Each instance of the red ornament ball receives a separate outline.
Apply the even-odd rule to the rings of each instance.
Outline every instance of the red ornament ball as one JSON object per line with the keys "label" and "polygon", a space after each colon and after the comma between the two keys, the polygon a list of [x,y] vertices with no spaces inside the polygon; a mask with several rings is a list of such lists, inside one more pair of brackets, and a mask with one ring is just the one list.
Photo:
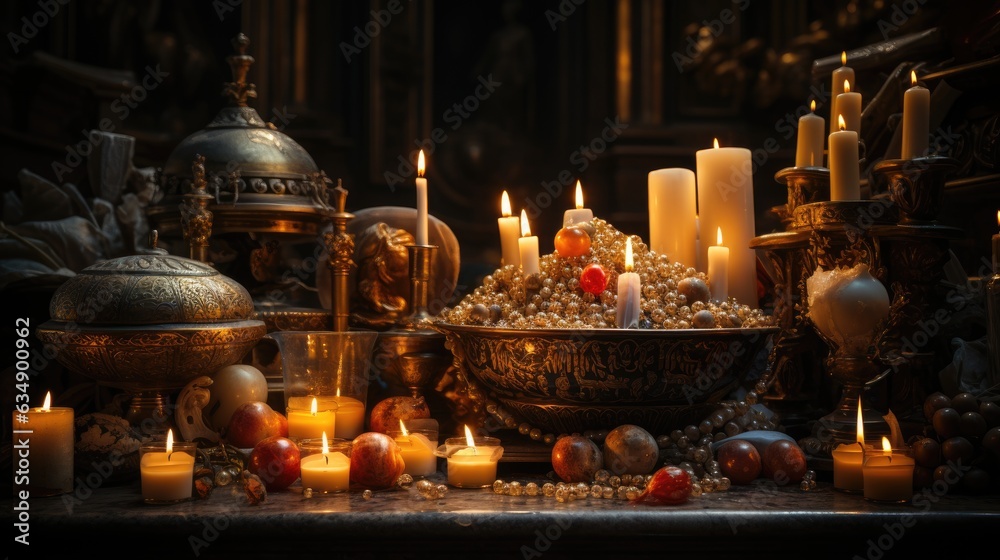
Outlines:
{"label": "red ornament ball", "polygon": [[585,255],[590,252],[591,244],[590,235],[581,228],[573,226],[569,226],[561,229],[557,232],[554,241],[555,250],[563,257],[576,257]]}
{"label": "red ornament ball", "polygon": [[605,289],[607,284],[607,275],[599,263],[591,263],[585,267],[582,271],[579,281],[580,288],[585,292],[596,295],[600,295]]}

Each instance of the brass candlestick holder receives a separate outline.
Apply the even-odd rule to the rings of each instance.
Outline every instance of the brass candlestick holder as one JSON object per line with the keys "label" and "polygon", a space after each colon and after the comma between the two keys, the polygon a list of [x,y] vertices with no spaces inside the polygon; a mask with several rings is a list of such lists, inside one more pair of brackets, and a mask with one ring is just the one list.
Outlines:
{"label": "brass candlestick holder", "polygon": [[199,154],[195,156],[192,166],[193,177],[191,190],[183,196],[183,201],[180,206],[180,214],[184,240],[189,244],[189,258],[205,263],[210,265],[208,256],[209,240],[212,234],[213,214],[208,208],[208,204],[213,200],[212,195],[208,194],[205,166],[205,157]]}
{"label": "brass candlestick holder", "polygon": [[348,191],[342,187],[342,182],[338,179],[337,187],[332,190],[334,196],[335,210],[329,215],[333,225],[332,231],[325,234],[324,238],[328,255],[328,265],[331,270],[331,283],[332,297],[331,301],[332,323],[332,330],[339,332],[349,331],[350,308],[350,289],[349,278],[351,269],[355,264],[353,260],[354,248],[354,235],[347,233],[347,224],[355,216],[346,211],[346,199]]}
{"label": "brass candlestick holder", "polygon": [[431,274],[435,254],[438,248],[434,245],[419,245],[415,244],[407,246],[409,258],[409,273],[411,290],[410,307],[410,313],[402,321],[404,327],[413,330],[432,330],[431,328],[434,318],[429,311],[429,297]]}

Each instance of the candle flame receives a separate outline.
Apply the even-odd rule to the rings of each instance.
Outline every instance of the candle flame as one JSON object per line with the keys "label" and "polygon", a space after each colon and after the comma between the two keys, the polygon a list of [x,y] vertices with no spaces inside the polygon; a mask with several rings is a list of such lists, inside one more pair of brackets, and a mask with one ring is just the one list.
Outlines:
{"label": "candle flame", "polygon": [[340,388],[336,389],[336,394],[335,396],[339,398],[340,396],[340,389],[338,389]]}
{"label": "candle flame", "polygon": [[634,266],[633,261],[633,253],[632,248],[631,237],[628,237],[625,252],[625,268],[626,272],[631,272]]}
{"label": "candle flame", "polygon": [[168,429],[166,440],[166,452],[169,456],[172,452],[173,444],[173,440],[172,429]]}
{"label": "candle flame", "polygon": [[582,188],[580,180],[577,180],[576,187],[576,191],[575,200],[577,209],[581,209],[584,207],[583,198]]}
{"label": "candle flame", "polygon": [[844,93],[849,93],[851,90],[851,88],[849,80],[845,79],[844,82]]}
{"label": "candle flame", "polygon": [[401,431],[403,436],[407,437],[409,434],[402,419],[400,419],[399,422]]}
{"label": "candle flame", "polygon": [[856,434],[857,442],[863,446],[864,446],[864,440],[863,417],[861,400],[860,395],[858,400],[857,419],[857,423]]}
{"label": "candle flame", "polygon": [[509,196],[505,189],[502,194],[501,206],[502,216],[505,217],[510,217],[512,212]]}
{"label": "candle flame", "polygon": [[522,237],[526,237],[531,236],[531,232],[526,213],[525,209],[522,209],[520,221],[521,229],[521,233]]}
{"label": "candle flame", "polygon": [[997,221],[999,227],[1000,225],[1000,210],[998,210],[997,215]]}
{"label": "candle flame", "polygon": [[839,115],[838,116],[838,127],[840,131],[842,131],[846,130],[846,123],[844,118],[842,114],[841,114]]}
{"label": "candle flame", "polygon": [[846,51],[842,51],[842,55],[841,60],[842,62],[842,66],[846,66],[847,58]]}
{"label": "candle flame", "polygon": [[917,83],[917,78],[915,73],[912,69],[910,74],[911,80],[911,85],[916,85]]}
{"label": "candle flame", "polygon": [[717,232],[717,245],[722,246],[723,242],[722,240],[722,236],[721,227],[718,227]]}
{"label": "candle flame", "polygon": [[717,138],[714,138],[713,143],[714,148],[717,149],[720,147],[719,142]]}
{"label": "candle flame", "polygon": [[423,150],[420,150],[418,157],[418,177],[425,177],[425,158]]}
{"label": "candle flame", "polygon": [[[49,411],[51,406],[51,392],[47,392],[42,406],[42,410],[45,411]],[[998,212],[998,216],[1000,216],[1000,212]]]}
{"label": "candle flame", "polygon": [[322,433],[322,453],[325,455],[329,453],[329,447],[328,438],[326,433],[325,430]]}
{"label": "candle flame", "polygon": [[318,403],[316,398],[315,397],[312,399],[311,408],[311,415],[316,416],[318,412]]}
{"label": "candle flame", "polygon": [[465,434],[467,443],[471,448],[475,449],[475,441],[472,433],[468,425],[465,425]]}
{"label": "candle flame", "polygon": [[882,448],[884,452],[888,454],[891,453],[892,449],[891,444],[889,440],[886,436],[882,436]]}
{"label": "candle flame", "polygon": [[815,100],[811,100],[810,107],[811,112],[815,112],[816,106],[816,102]]}

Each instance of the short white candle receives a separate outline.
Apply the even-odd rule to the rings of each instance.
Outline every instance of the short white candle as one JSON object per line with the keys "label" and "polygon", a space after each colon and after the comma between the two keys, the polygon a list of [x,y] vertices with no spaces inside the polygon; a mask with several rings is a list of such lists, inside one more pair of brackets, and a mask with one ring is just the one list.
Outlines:
{"label": "short white candle", "polygon": [[714,300],[725,301],[728,299],[729,273],[729,260],[730,252],[729,248],[723,245],[721,226],[717,231],[717,244],[709,247],[707,255],[708,259],[708,269],[707,274],[711,293]]}
{"label": "short white candle", "polygon": [[298,440],[319,438],[323,432],[335,434],[337,402],[332,398],[328,397],[319,398],[315,397],[289,397],[286,412],[288,428],[288,438]]}
{"label": "short white candle", "polygon": [[501,216],[498,220],[498,225],[500,234],[502,259],[501,264],[504,266],[509,265],[520,266],[520,259],[518,245],[517,241],[520,235],[520,222],[519,217],[511,215],[512,211],[508,193],[505,189],[502,194],[501,207]]}
{"label": "short white candle", "polygon": [[637,328],[641,308],[640,301],[641,287],[639,274],[633,271],[633,254],[630,236],[626,242],[625,259],[625,272],[618,276],[617,323],[618,328]]}
{"label": "short white candle", "polygon": [[575,209],[569,209],[564,212],[563,225],[565,227],[580,223],[590,222],[594,217],[591,209],[584,207],[582,189],[579,179],[576,184],[575,202],[576,206]]}
{"label": "short white candle", "polygon": [[526,277],[532,274],[536,274],[540,272],[539,253],[539,244],[538,237],[531,235],[530,225],[528,221],[526,211],[522,209],[520,221],[521,229],[521,236],[518,240],[520,262],[523,276]]}
{"label": "short white candle", "polygon": [[928,151],[929,142],[930,110],[930,93],[928,89],[918,84],[915,72],[911,71],[911,87],[904,93],[903,112],[901,157],[906,160],[925,156]]}
{"label": "short white candle", "polygon": [[673,261],[692,267],[697,266],[696,248],[697,224],[697,194],[695,173],[691,169],[681,168],[667,168],[650,171],[647,178],[650,238],[650,249],[656,253],[666,255]]}
{"label": "short white candle", "polygon": [[849,82],[845,81],[844,86],[844,93],[837,95],[837,107],[840,115],[844,117],[846,130],[854,131],[860,136],[862,105],[862,97],[860,93],[856,91],[852,91]]}
{"label": "short white candle", "polygon": [[811,166],[822,167],[824,162],[825,128],[825,118],[815,114],[815,100],[811,100],[810,112],[800,117],[798,124],[795,166],[800,167],[807,167]]}
{"label": "short white candle", "polygon": [[330,452],[326,432],[322,432],[322,453],[303,457],[300,462],[301,484],[303,488],[309,488],[316,492],[327,493],[348,491],[350,483],[350,459],[344,454],[340,452]]}
{"label": "short white candle", "polygon": [[915,466],[915,460],[904,451],[893,449],[887,437],[882,437],[882,451],[873,450],[866,451],[862,468],[863,478],[863,494],[866,499],[890,502],[907,502],[913,497],[913,473]]}
{"label": "short white candle", "polygon": [[428,245],[428,213],[427,190],[427,180],[425,176],[425,159],[423,150],[420,150],[418,158],[418,175],[416,180],[417,198],[417,217],[415,239],[415,245]]}
{"label": "short white candle", "polygon": [[437,442],[431,442],[427,436],[421,433],[407,431],[404,421],[400,420],[400,434],[393,434],[404,461],[404,473],[416,477],[425,477],[437,473],[437,457],[435,453]]}
{"label": "short white candle", "polygon": [[42,406],[29,408],[24,412],[16,408],[13,413],[13,431],[15,444],[19,440],[28,441],[27,450],[15,449],[15,464],[17,464],[17,452],[28,453],[30,457],[30,471],[27,476],[15,476],[14,481],[16,489],[27,490],[31,496],[37,497],[48,496],[72,492],[74,488],[73,478],[74,472],[75,413],[73,407],[51,407],[51,393],[47,393]]}
{"label": "short white candle", "polygon": [[342,439],[352,440],[359,435],[364,432],[366,408],[365,403],[358,399],[346,396],[341,396],[338,389],[338,394],[333,398],[337,404],[334,437]]}
{"label": "short white candle", "polygon": [[164,451],[150,451],[142,454],[140,461],[141,492],[144,500],[151,503],[162,502],[173,502],[185,500],[192,497],[195,457],[191,454],[174,449],[172,430],[168,430]]}
{"label": "short white candle", "polygon": [[859,140],[856,132],[845,129],[846,125],[842,116],[838,116],[840,130],[829,135],[831,201],[837,201],[860,200]]}

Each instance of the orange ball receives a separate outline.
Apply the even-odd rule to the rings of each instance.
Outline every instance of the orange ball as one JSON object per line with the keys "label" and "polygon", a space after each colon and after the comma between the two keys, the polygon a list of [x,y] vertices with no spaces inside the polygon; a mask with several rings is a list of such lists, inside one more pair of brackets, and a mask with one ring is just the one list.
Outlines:
{"label": "orange ball", "polygon": [[565,257],[574,257],[586,255],[590,252],[591,244],[591,239],[589,234],[581,228],[573,226],[561,228],[557,233],[554,242],[554,246],[559,255]]}

